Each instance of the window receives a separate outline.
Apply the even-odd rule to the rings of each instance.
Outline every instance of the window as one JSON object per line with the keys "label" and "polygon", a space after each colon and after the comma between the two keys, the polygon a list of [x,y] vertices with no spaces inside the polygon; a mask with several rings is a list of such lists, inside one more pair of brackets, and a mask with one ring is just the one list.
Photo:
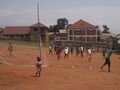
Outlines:
{"label": "window", "polygon": [[73,40],[73,37],[69,37],[69,40]]}
{"label": "window", "polygon": [[96,35],[96,30],[87,30],[87,35]]}
{"label": "window", "polygon": [[87,42],[96,42],[96,37],[87,37]]}
{"label": "window", "polygon": [[73,35],[73,31],[71,30],[69,30],[69,34],[72,35]]}
{"label": "window", "polygon": [[39,30],[36,28],[34,28],[35,33],[37,31]]}

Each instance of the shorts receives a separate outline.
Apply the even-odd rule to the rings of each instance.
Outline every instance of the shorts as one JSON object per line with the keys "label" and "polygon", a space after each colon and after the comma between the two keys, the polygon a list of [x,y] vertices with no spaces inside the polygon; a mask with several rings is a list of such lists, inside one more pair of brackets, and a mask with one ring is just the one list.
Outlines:
{"label": "shorts", "polygon": [[110,58],[106,58],[105,61],[104,65],[105,64],[109,64],[110,66]]}

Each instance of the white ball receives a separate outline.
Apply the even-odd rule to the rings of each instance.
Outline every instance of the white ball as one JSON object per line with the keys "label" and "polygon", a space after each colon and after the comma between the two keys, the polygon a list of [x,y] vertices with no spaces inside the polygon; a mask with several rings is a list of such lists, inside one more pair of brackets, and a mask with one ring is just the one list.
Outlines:
{"label": "white ball", "polygon": [[92,70],[92,67],[89,67],[89,70]]}
{"label": "white ball", "polygon": [[72,66],[72,68],[75,68],[75,66]]}

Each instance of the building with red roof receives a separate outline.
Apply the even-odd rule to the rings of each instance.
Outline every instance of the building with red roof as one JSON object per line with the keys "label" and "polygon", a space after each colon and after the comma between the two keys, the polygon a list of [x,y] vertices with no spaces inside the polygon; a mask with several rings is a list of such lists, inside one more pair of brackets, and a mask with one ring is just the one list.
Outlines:
{"label": "building with red roof", "polygon": [[3,33],[4,37],[8,38],[6,39],[20,40],[24,40],[35,41],[39,41],[40,37],[41,34],[41,38],[43,42],[43,43],[47,42],[48,38],[47,39],[48,35],[47,37],[48,33],[47,35],[48,31],[47,33],[48,29],[48,27],[41,23],[37,23],[31,26],[6,26]]}
{"label": "building with red roof", "polygon": [[93,42],[97,43],[99,38],[98,28],[95,26],[83,20],[80,20],[76,22],[75,23],[70,25],[68,28],[68,40],[73,41],[77,41],[86,43]]}

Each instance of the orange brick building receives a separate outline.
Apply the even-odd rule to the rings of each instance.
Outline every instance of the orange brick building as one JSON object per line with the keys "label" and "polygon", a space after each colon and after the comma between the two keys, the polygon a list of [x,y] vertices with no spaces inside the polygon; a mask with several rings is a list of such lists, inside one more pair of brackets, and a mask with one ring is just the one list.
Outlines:
{"label": "orange brick building", "polygon": [[73,41],[77,41],[86,43],[87,42],[93,42],[97,43],[98,42],[100,38],[99,33],[100,35],[98,28],[95,26],[85,21],[81,20],[78,21],[68,27],[68,40]]}

